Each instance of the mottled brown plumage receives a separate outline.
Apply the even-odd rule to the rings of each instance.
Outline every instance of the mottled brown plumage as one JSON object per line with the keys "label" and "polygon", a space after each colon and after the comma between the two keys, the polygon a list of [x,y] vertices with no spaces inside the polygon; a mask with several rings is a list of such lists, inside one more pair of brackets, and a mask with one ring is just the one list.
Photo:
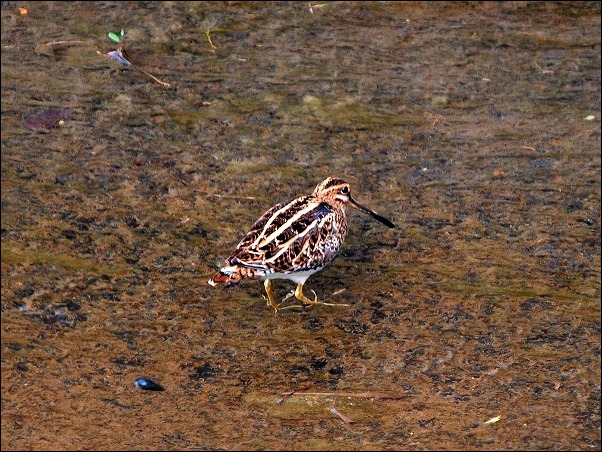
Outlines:
{"label": "mottled brown plumage", "polygon": [[222,284],[227,285],[238,283],[242,278],[263,279],[268,298],[268,302],[276,311],[281,308],[281,304],[275,302],[271,279],[288,279],[296,283],[295,297],[305,305],[336,305],[318,301],[316,296],[313,301],[304,296],[302,289],[307,278],[333,260],[342,245],[347,233],[347,224],[344,207],[349,203],[360,210],[371,215],[389,227],[394,227],[393,223],[356,202],[351,196],[349,183],[337,178],[327,178],[318,185],[312,194],[299,197],[291,201],[275,205],[256,221],[231,255],[226,260],[225,265],[208,283],[214,285]]}

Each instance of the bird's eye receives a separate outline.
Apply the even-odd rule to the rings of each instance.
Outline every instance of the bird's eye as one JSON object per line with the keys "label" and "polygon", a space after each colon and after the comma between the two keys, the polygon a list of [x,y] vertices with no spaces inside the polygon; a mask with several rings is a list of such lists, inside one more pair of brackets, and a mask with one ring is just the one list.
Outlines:
{"label": "bird's eye", "polygon": [[346,186],[342,188],[341,191],[342,194],[349,194],[349,187]]}

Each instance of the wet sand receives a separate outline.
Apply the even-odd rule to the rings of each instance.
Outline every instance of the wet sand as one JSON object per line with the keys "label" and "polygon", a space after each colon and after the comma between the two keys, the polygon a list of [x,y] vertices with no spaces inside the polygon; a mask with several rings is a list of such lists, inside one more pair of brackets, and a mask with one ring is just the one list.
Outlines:
{"label": "wet sand", "polygon": [[[3,2],[2,7],[2,450],[60,449],[215,450],[600,450],[600,2],[501,2],[495,3],[119,2]],[[274,312],[266,305],[261,282],[251,281],[223,290],[207,285],[219,262],[233,249],[256,218],[274,204],[309,192],[327,175],[348,179],[357,199],[400,225],[393,231],[354,210],[348,212],[350,232],[340,257],[305,284],[322,298],[352,306]],[[48,108],[72,110],[73,114],[46,134],[24,127],[24,118]],[[103,55],[119,47],[106,36],[124,29],[129,68]],[[165,388],[162,392],[144,391],[133,384],[138,377],[148,377]],[[275,285],[281,298],[294,286],[283,280]]]}

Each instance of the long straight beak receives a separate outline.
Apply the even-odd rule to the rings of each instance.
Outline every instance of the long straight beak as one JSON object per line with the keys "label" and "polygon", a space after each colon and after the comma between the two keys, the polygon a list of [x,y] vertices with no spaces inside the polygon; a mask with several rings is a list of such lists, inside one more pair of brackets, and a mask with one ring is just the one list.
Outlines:
{"label": "long straight beak", "polygon": [[371,216],[385,225],[391,228],[395,228],[396,227],[391,221],[384,217],[378,214],[372,210],[362,205],[349,196],[349,200],[351,201],[351,204],[359,210]]}

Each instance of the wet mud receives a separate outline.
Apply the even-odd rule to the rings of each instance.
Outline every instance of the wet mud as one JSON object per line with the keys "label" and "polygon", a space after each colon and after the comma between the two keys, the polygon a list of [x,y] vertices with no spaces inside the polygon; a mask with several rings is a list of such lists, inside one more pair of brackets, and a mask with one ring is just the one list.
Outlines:
{"label": "wet mud", "polygon": [[[2,274],[2,450],[52,449],[303,450],[509,450],[600,450],[600,2],[428,2],[2,2]],[[206,283],[255,220],[274,204],[309,192],[327,175],[348,179],[356,199],[399,225],[393,230],[356,211],[348,211],[350,233],[339,258],[305,284],[323,299],[352,305],[274,312],[265,303],[262,284],[253,280],[222,290]],[[46,110],[70,112],[36,132],[23,120]],[[121,29],[129,67],[106,54],[118,49]],[[281,298],[293,287],[286,280],[274,283]],[[149,380],[164,390],[145,390]]]}

